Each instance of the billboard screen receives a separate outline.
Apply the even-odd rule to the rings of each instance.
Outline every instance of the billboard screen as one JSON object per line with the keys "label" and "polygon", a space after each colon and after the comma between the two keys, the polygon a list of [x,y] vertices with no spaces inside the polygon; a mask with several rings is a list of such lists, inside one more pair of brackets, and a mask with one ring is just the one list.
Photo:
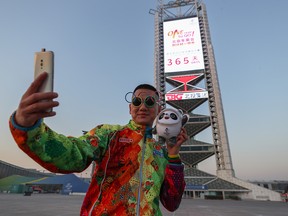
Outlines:
{"label": "billboard screen", "polygon": [[208,91],[196,91],[192,92],[183,92],[177,93],[169,92],[165,94],[165,100],[168,101],[180,100],[195,99],[199,99],[208,98]]}
{"label": "billboard screen", "polygon": [[204,69],[204,64],[202,46],[199,25],[198,16],[193,18],[188,18],[177,20],[164,22],[164,65],[165,63],[164,71],[165,73],[172,72],[177,72],[193,70],[199,70]]}

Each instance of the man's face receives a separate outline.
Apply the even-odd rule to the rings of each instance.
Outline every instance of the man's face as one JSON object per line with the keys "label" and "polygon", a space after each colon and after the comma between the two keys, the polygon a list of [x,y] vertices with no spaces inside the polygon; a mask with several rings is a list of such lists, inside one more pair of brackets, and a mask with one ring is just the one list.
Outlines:
{"label": "man's face", "polygon": [[154,120],[160,111],[160,107],[157,102],[153,107],[147,107],[144,102],[144,101],[148,96],[152,96],[153,97],[158,101],[158,98],[154,91],[147,89],[137,89],[133,97],[138,97],[142,99],[142,103],[138,106],[134,106],[131,102],[131,104],[129,104],[129,113],[131,114],[132,118],[135,122],[136,123],[141,125],[152,126]]}

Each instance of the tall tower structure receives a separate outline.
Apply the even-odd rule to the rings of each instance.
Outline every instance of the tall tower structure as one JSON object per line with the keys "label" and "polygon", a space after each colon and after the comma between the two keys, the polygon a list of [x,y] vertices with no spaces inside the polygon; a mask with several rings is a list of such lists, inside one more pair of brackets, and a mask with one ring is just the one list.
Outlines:
{"label": "tall tower structure", "polygon": [[[185,127],[189,137],[188,141],[181,146],[180,152],[181,158],[185,165],[185,182],[186,180],[185,196],[192,197],[200,197],[204,194],[221,196],[223,199],[230,196],[238,196],[244,199],[252,199],[281,201],[280,194],[239,179],[235,177],[226,127],[220,88],[212,43],[210,33],[206,8],[205,4],[199,0],[174,0],[167,3],[163,0],[158,0],[158,4],[156,9],[152,9],[148,12],[154,16],[155,36],[154,45],[154,77],[155,85],[161,96],[160,102],[163,108],[167,106],[182,109],[185,113],[189,114],[189,120]],[[216,166],[216,176],[204,172],[197,169],[199,163],[212,156],[215,156]],[[205,132],[210,128],[211,141],[201,140],[201,133]],[[200,108],[204,108],[205,113],[199,113]]]}
{"label": "tall tower structure", "polygon": [[[161,103],[163,107],[170,106],[181,109],[190,115],[190,119],[186,126],[187,133],[190,138],[182,147],[180,153],[184,163],[190,167],[196,167],[201,162],[214,155],[216,160],[217,175],[221,175],[235,176],[231,156],[225,121],[217,71],[211,39],[206,9],[205,4],[197,0],[179,0],[166,2],[159,0],[157,10],[149,10],[155,17],[155,27],[154,76],[155,84],[162,97]],[[195,139],[199,134],[209,127],[211,128],[213,143],[209,143]],[[202,106],[208,107],[208,114],[198,114],[196,110]]]}

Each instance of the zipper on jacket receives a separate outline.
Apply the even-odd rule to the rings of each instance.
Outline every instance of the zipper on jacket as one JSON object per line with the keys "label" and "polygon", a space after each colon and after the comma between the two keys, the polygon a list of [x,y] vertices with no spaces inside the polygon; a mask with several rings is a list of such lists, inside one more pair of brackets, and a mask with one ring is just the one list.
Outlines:
{"label": "zipper on jacket", "polygon": [[143,167],[145,155],[146,145],[146,140],[147,138],[151,138],[151,130],[153,129],[147,126],[146,125],[145,131],[143,144],[141,154],[142,152],[140,164],[139,176],[139,180],[138,195],[137,202],[136,215],[139,216],[140,216],[140,212],[141,194],[142,190],[143,172]]}

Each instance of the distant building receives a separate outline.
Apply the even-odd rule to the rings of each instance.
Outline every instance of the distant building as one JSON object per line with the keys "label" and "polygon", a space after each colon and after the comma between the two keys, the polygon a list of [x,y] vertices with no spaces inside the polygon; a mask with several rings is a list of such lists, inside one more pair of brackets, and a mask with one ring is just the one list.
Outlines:
{"label": "distant building", "polygon": [[274,180],[272,181],[251,181],[251,183],[253,183],[261,187],[275,191],[281,193],[287,193],[288,191],[288,181],[282,181]]}

